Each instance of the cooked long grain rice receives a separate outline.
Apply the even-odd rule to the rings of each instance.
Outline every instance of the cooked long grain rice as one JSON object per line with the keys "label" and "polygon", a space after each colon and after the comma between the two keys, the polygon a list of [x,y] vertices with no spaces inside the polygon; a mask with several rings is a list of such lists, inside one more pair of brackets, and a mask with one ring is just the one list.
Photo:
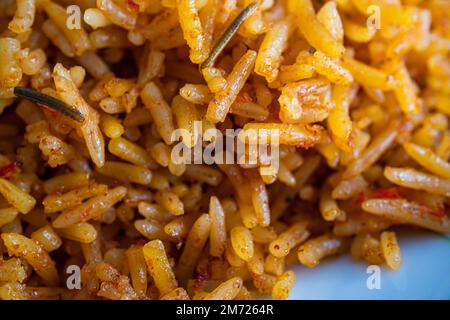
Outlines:
{"label": "cooked long grain rice", "polygon": [[446,215],[440,216],[433,215],[432,210],[425,206],[403,199],[373,199],[363,202],[362,207],[364,210],[373,214],[380,215],[397,222],[413,224],[425,228],[433,230],[437,232],[445,233],[449,233],[450,229],[450,220]]}
{"label": "cooked long grain rice", "polygon": [[[403,223],[446,234],[450,233],[448,209],[450,193],[450,89],[448,3],[441,1],[379,1],[380,28],[367,27],[369,1],[363,0],[329,1],[297,0],[281,1],[189,0],[135,1],[113,0],[73,0],[70,4],[82,7],[83,20],[79,28],[71,28],[65,0],[15,0],[0,4],[0,225],[0,299],[152,299],[177,300],[200,299],[253,299],[264,294],[276,299],[287,299],[296,279],[290,266],[301,263],[312,268],[327,257],[349,250],[354,258],[396,269],[401,266],[401,253],[396,233],[391,228]],[[171,156],[176,147],[171,134],[179,128],[192,136],[183,141],[189,149],[207,145],[193,135],[215,128],[225,135],[227,129],[244,129],[241,138],[253,130],[263,139],[266,130],[279,130],[280,136],[272,141],[279,152],[279,167],[265,175],[269,158],[261,155],[256,164],[177,163]],[[80,123],[44,106],[14,96],[15,86],[29,88],[61,100],[79,112],[85,118]],[[81,267],[82,289],[70,291],[64,287],[65,268],[73,263]]]}

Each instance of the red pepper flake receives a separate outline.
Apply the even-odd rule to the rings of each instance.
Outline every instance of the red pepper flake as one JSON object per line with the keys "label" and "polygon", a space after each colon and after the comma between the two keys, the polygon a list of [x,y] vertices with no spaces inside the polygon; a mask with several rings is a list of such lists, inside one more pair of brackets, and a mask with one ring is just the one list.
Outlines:
{"label": "red pepper flake", "polygon": [[380,198],[397,199],[401,199],[402,197],[399,192],[398,188],[384,188],[376,190],[375,189],[373,196],[376,198]]}
{"label": "red pepper flake", "polygon": [[361,205],[365,200],[365,194],[362,192],[360,192],[357,196],[355,202],[356,204]]}
{"label": "red pepper flake", "polygon": [[315,143],[313,142],[304,141],[304,142],[297,143],[295,146],[296,148],[300,148],[308,150],[309,149],[312,147],[314,147]]}
{"label": "red pepper flake", "polygon": [[147,239],[143,238],[139,238],[134,241],[134,245],[139,246],[143,246],[147,243]]}
{"label": "red pepper flake", "polygon": [[127,0],[127,9],[130,11],[135,12],[139,12],[139,5],[135,3],[135,2],[131,0]]}
{"label": "red pepper flake", "polygon": [[58,111],[55,110],[47,106],[39,104],[39,106],[41,106],[43,108],[44,112],[48,112],[51,116],[55,116],[55,118],[58,114]]}
{"label": "red pepper flake", "polygon": [[445,211],[444,207],[430,208],[432,207],[425,207],[425,211],[430,214],[439,218],[441,218],[445,217]]}
{"label": "red pepper flake", "polygon": [[89,218],[91,213],[90,214],[89,210],[85,211],[84,211],[80,213],[80,215],[83,219],[87,219]]}
{"label": "red pepper flake", "polygon": [[4,177],[10,173],[14,171],[19,167],[22,165],[21,161],[17,160],[13,162],[4,166],[0,167],[0,177]]}

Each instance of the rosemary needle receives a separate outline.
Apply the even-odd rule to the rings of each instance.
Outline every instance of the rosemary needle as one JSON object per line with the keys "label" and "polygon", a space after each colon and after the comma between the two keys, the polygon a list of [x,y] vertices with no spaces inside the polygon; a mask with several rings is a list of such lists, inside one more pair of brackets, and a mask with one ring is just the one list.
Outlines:
{"label": "rosemary needle", "polygon": [[79,122],[84,122],[84,116],[77,110],[71,107],[62,101],[50,96],[28,88],[16,86],[13,91],[16,96],[39,104],[44,105],[61,113]]}
{"label": "rosemary needle", "polygon": [[234,35],[245,20],[254,13],[258,5],[258,1],[255,1],[247,6],[244,10],[242,10],[239,14],[233,21],[218,41],[208,57],[200,66],[200,70],[207,67],[212,67],[220,54],[225,47],[229,42]]}

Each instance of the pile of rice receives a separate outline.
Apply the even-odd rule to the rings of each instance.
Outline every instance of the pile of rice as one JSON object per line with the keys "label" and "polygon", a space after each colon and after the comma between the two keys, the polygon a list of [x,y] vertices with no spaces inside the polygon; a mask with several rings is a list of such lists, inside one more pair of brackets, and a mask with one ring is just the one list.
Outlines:
{"label": "pile of rice", "polygon": [[[249,299],[269,295],[275,299],[287,299],[296,279],[291,267],[299,263],[312,268],[330,256],[350,251],[354,258],[393,269],[401,267],[401,253],[393,227],[404,224],[450,234],[450,128],[450,2],[446,0],[346,0],[324,1],[296,0],[260,0],[214,63],[206,62],[218,40],[243,9],[254,3],[249,0],[0,0],[0,299]],[[194,121],[202,121],[204,128],[280,129],[280,168],[271,175],[261,174],[265,164],[179,164],[171,158],[172,132],[179,127],[192,132]],[[82,114],[81,123],[60,112],[15,96],[14,87],[27,87],[63,101]]]}

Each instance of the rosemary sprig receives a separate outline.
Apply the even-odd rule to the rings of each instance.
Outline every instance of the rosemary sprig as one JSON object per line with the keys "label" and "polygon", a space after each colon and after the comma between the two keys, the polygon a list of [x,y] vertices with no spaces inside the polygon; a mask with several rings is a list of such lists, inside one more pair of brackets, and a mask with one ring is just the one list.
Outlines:
{"label": "rosemary sprig", "polygon": [[212,67],[220,54],[231,39],[245,20],[253,14],[257,8],[258,4],[258,1],[255,1],[247,6],[244,10],[242,10],[239,14],[233,21],[218,41],[208,57],[200,66],[200,70],[207,67]]}
{"label": "rosemary sprig", "polygon": [[13,91],[16,96],[48,107],[57,111],[79,122],[83,122],[85,119],[82,113],[75,109],[71,107],[62,101],[50,96],[28,88],[16,86]]}

